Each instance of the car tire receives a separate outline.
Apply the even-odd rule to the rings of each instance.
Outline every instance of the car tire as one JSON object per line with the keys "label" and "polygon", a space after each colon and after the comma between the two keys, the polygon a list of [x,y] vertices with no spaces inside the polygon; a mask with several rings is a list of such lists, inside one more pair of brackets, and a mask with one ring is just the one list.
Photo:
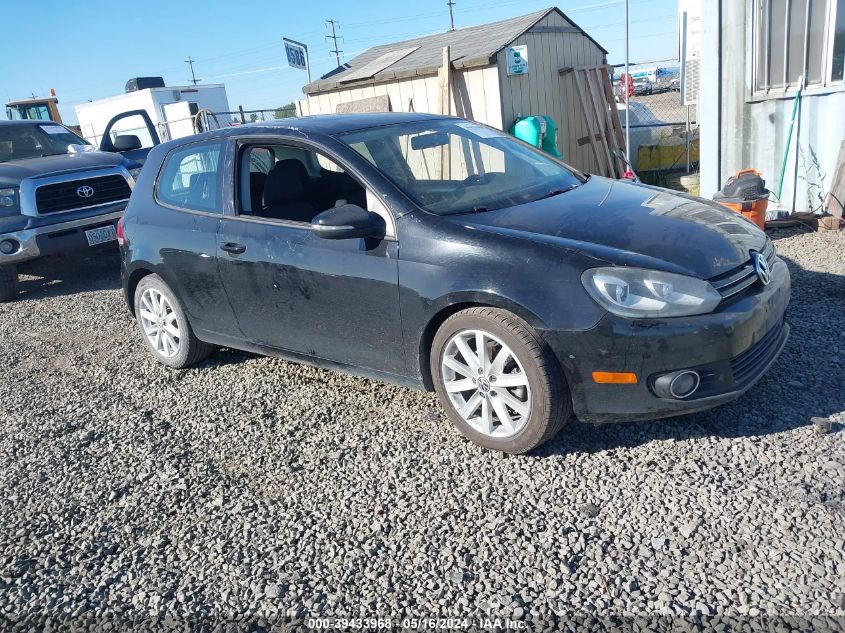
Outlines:
{"label": "car tire", "polygon": [[[537,333],[524,321],[510,312],[491,307],[472,307],[450,316],[441,326],[433,339],[430,357],[431,376],[440,402],[452,422],[463,435],[475,443],[489,449],[515,454],[526,453],[554,437],[572,416],[571,400],[564,376],[556,359]],[[464,374],[474,374],[482,363],[486,365],[478,379]],[[485,356],[477,355],[479,331]],[[504,366],[497,366],[502,356],[507,356]],[[508,387],[525,382],[525,386]],[[473,410],[473,397],[477,405]]]}
{"label": "car tire", "polygon": [[177,297],[170,288],[158,275],[152,274],[143,278],[137,286],[134,299],[135,315],[144,342],[153,354],[157,361],[169,367],[180,369],[189,367],[208,357],[214,350],[214,346],[198,339],[195,335]]}
{"label": "car tire", "polygon": [[18,275],[16,266],[12,265],[4,265],[0,267],[0,302],[6,302],[14,300],[18,296],[19,290]]}

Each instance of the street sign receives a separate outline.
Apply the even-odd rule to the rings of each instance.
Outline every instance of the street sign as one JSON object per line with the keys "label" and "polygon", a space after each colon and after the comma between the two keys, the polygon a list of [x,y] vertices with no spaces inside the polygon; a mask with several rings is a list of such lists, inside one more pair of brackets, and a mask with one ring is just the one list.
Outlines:
{"label": "street sign", "polygon": [[528,60],[527,45],[520,45],[507,47],[506,51],[507,65],[507,76],[527,74],[529,69]]}
{"label": "street sign", "polygon": [[307,50],[305,46],[287,39],[283,39],[288,63],[292,67],[307,70]]}

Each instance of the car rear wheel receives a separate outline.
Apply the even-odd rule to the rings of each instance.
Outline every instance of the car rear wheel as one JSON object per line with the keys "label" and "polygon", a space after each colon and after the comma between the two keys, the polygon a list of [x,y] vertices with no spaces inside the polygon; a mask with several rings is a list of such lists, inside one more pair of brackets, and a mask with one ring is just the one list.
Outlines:
{"label": "car rear wheel", "polygon": [[564,378],[556,361],[535,331],[526,323],[511,313],[494,308],[478,307],[458,312],[445,321],[434,338],[431,356],[431,372],[439,399],[454,425],[469,439],[484,447],[509,453],[524,453],[552,438],[571,416],[571,404]]}
{"label": "car rear wheel", "polygon": [[183,368],[188,367],[202,360],[212,353],[214,346],[197,339],[175,295],[163,280],[156,275],[149,275],[141,280],[136,289],[134,301],[136,319],[139,325],[144,342],[159,362],[172,368]]}
{"label": "car rear wheel", "polygon": [[16,298],[19,292],[18,283],[18,275],[16,266],[11,265],[0,266],[0,302],[5,302],[10,301]]}

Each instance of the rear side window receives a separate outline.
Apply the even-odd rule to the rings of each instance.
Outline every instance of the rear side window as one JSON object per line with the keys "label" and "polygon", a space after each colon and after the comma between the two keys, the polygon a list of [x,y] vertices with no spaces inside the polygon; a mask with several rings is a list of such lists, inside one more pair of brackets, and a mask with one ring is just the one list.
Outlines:
{"label": "rear side window", "polygon": [[183,209],[222,213],[222,207],[220,203],[221,175],[221,160],[224,144],[220,141],[194,144],[174,151],[166,158],[158,184],[157,197],[160,202]]}

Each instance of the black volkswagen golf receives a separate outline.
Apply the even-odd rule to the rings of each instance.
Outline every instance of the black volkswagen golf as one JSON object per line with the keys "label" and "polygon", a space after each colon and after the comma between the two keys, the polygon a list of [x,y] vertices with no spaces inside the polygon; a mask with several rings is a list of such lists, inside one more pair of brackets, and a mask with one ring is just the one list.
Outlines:
{"label": "black volkswagen golf", "polygon": [[554,436],[573,414],[588,422],[660,418],[708,408],[737,398],[763,375],[784,347],[790,329],[783,319],[790,295],[790,275],[767,236],[747,220],[708,201],[631,182],[587,176],[501,132],[470,121],[433,115],[392,113],[313,117],[220,130],[164,144],[151,151],[119,228],[125,296],[147,346],[158,361],[173,368],[186,368],[221,346],[280,356],[437,392],[450,418],[464,435],[485,447],[513,453],[525,452]]}

